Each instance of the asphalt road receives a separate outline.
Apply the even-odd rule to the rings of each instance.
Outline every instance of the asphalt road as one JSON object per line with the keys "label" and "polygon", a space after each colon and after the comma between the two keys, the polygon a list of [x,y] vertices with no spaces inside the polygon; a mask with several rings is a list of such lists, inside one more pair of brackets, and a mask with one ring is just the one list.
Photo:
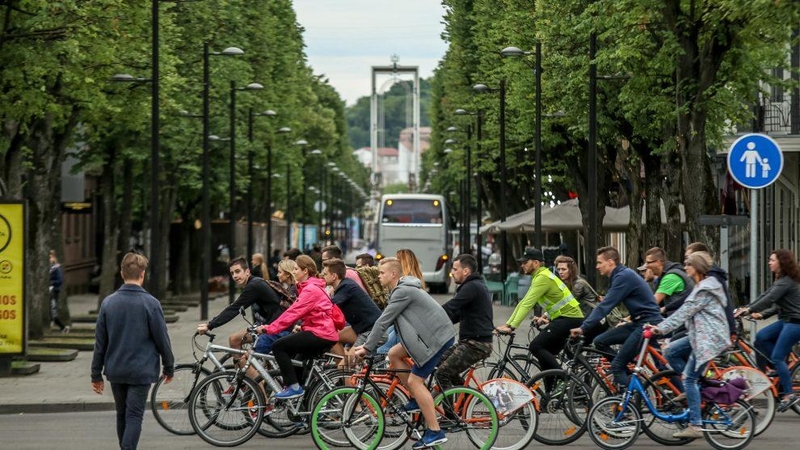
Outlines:
{"label": "asphalt road", "polygon": [[[114,412],[108,412],[95,412],[5,415],[0,416],[0,434],[2,441],[2,448],[18,450],[65,449],[75,450],[82,449],[116,449],[115,419]],[[145,417],[144,428],[139,447],[141,449],[166,450],[215,448],[195,436],[178,436],[170,434],[158,425],[148,411]],[[796,428],[800,422],[800,416],[791,412],[778,415],[769,429],[750,444],[750,449],[772,449],[795,448],[797,439]],[[245,449],[277,448],[282,449],[308,449],[314,446],[310,436],[301,436],[282,439],[274,439],[269,442],[262,436],[256,435],[250,441],[239,447]],[[591,449],[596,448],[586,435],[576,442],[567,447],[573,449]],[[632,449],[649,449],[660,446],[642,435]],[[701,440],[682,447],[688,449],[705,449],[710,448],[706,441]],[[542,444],[535,442],[529,447],[542,447]]]}

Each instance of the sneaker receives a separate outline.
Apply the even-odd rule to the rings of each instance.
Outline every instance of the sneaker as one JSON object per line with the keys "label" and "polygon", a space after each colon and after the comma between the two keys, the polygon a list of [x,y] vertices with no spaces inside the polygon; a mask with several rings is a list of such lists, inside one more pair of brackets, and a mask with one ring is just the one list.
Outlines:
{"label": "sneaker", "polygon": [[[230,400],[231,396],[232,397],[235,390],[235,386],[234,385],[230,385],[227,389],[220,394],[222,398],[226,401]],[[241,389],[237,397],[237,398],[241,398],[243,391]]]}
{"label": "sneaker", "polygon": [[415,399],[411,399],[401,408],[407,413],[419,413],[420,409]]}
{"label": "sneaker", "polygon": [[620,432],[630,432],[635,431],[635,426],[630,418],[624,417],[619,420],[612,421],[610,422],[606,422],[603,426],[607,431]]}
{"label": "sneaker", "polygon": [[301,387],[297,389],[293,389],[290,387],[286,387],[283,391],[279,392],[274,395],[275,398],[283,400],[296,398],[300,397],[304,395],[304,389]]}
{"label": "sneaker", "polygon": [[693,425],[688,426],[688,427],[673,434],[672,437],[678,439],[698,439],[704,437],[703,431],[700,427]]}
{"label": "sneaker", "polygon": [[426,429],[421,439],[413,444],[412,448],[417,450],[426,448],[431,447],[442,444],[447,442],[447,438],[445,432],[442,430],[434,431]]}
{"label": "sneaker", "polygon": [[69,334],[71,330],[70,326],[65,326],[61,331],[61,333],[65,334]]}
{"label": "sneaker", "polygon": [[778,412],[785,412],[800,401],[800,396],[793,394],[784,398],[780,403],[777,409]]}
{"label": "sneaker", "polygon": [[678,403],[685,402],[686,400],[686,394],[684,393],[682,393],[680,394],[672,399],[672,400],[674,403]]}

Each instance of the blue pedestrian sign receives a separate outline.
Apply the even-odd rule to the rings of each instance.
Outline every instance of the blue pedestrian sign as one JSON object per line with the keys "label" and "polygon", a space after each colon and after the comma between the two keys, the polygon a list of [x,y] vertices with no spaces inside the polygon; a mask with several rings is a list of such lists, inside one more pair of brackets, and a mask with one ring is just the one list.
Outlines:
{"label": "blue pedestrian sign", "polygon": [[728,170],[735,181],[746,188],[757,189],[765,188],[775,182],[782,172],[784,161],[783,154],[777,143],[770,137],[764,134],[752,133],[741,137],[733,143],[728,154]]}

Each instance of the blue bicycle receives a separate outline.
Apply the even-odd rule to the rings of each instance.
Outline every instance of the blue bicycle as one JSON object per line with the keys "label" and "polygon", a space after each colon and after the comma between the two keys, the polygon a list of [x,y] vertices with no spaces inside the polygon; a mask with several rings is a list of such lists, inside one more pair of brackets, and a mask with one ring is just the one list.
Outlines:
{"label": "blue bicycle", "polygon": [[[634,444],[643,429],[643,421],[662,421],[680,428],[687,427],[689,423],[689,409],[671,407],[657,406],[650,397],[651,391],[646,390],[641,380],[642,362],[649,342],[653,335],[649,329],[644,332],[644,343],[626,391],[623,396],[607,397],[594,404],[587,417],[587,430],[593,442],[601,448],[619,450],[627,448]],[[755,436],[756,418],[751,406],[746,401],[738,400],[729,404],[720,404],[707,400],[702,411],[704,437],[713,448],[720,450],[736,450],[745,448]],[[641,409],[647,409],[648,419],[643,419]]]}

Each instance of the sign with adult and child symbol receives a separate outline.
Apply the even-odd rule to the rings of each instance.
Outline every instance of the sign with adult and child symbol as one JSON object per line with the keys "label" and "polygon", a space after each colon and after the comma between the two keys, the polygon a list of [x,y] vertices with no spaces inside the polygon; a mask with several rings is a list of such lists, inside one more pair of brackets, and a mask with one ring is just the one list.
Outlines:
{"label": "sign with adult and child symbol", "polygon": [[731,175],[738,184],[751,189],[759,189],[767,187],[777,180],[782,171],[784,162],[783,154],[777,143],[770,137],[764,134],[753,133],[742,136],[733,143],[728,154],[728,168]]}

